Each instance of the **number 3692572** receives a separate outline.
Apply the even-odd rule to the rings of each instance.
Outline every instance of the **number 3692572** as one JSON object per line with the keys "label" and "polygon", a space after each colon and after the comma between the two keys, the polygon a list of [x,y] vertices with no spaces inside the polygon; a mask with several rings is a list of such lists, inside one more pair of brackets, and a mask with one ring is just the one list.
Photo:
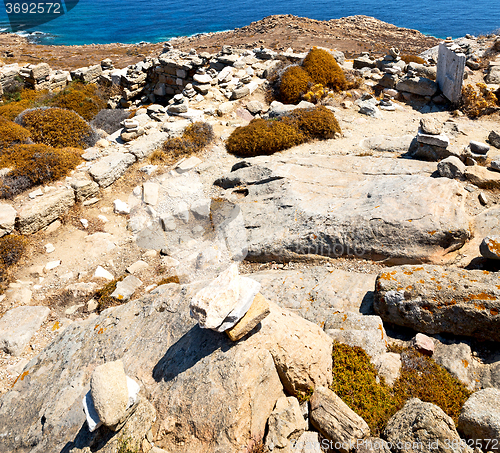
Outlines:
{"label": "number 3692572", "polygon": [[6,13],[9,14],[49,14],[62,14],[63,12],[61,9],[61,3],[6,3]]}

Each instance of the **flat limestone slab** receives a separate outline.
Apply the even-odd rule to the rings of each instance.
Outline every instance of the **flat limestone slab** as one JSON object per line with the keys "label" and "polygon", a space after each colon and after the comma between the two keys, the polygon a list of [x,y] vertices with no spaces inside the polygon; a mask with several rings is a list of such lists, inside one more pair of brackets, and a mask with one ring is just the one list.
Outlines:
{"label": "flat limestone slab", "polygon": [[69,188],[61,188],[43,195],[34,199],[24,203],[18,211],[18,216],[17,227],[20,233],[25,234],[35,233],[51,223],[69,210],[75,204],[75,197],[73,189]]}
{"label": "flat limestone slab", "polygon": [[246,335],[260,323],[260,321],[270,314],[269,303],[259,292],[255,297],[250,308],[234,327],[226,331],[227,334],[232,341],[236,341],[242,338]]}
{"label": "flat limestone slab", "polygon": [[114,152],[100,159],[89,169],[89,173],[92,177],[99,185],[101,187],[107,187],[121,177],[125,172],[127,168],[135,162],[136,158],[133,154],[129,153]]}
{"label": "flat limestone slab", "polygon": [[392,262],[406,263],[439,260],[446,254],[463,246],[470,236],[469,219],[464,209],[464,204],[467,194],[457,181],[441,178],[428,177],[436,169],[428,163],[402,159],[347,156],[329,156],[281,157],[273,155],[264,162],[262,158],[248,159],[248,161],[271,169],[274,175],[282,178],[247,186],[248,195],[239,202],[248,236],[248,260],[265,261],[281,259],[296,259],[303,255],[318,255],[335,257],[348,255],[373,259],[388,259]]}
{"label": "flat limestone slab", "polygon": [[9,310],[0,320],[0,348],[7,353],[16,356],[20,355],[25,347],[50,314],[50,310],[48,307],[36,306],[22,306]]}

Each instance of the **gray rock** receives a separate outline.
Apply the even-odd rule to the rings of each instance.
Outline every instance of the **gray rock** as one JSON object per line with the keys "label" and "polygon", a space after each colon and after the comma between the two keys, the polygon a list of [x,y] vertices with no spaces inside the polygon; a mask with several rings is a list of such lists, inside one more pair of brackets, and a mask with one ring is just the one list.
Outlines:
{"label": "gray rock", "polygon": [[150,182],[145,182],[144,184],[143,182],[143,187],[142,194],[143,202],[152,206],[154,206],[158,203],[159,191],[159,184]]}
{"label": "gray rock", "polygon": [[0,203],[0,237],[11,233],[14,229],[16,216],[17,214],[16,210],[11,206],[5,203]]}
{"label": "gray rock", "polygon": [[435,118],[430,117],[430,118],[426,117],[425,118],[421,118],[420,122],[420,126],[424,134],[436,135],[440,135],[442,131],[443,127],[442,123]]}
{"label": "gray rock", "polygon": [[248,103],[247,103],[246,107],[249,112],[255,115],[256,114],[260,113],[264,108],[264,107],[262,103],[258,101],[252,101]]}
{"label": "gray rock", "polygon": [[9,354],[16,356],[21,355],[25,347],[50,314],[50,310],[48,307],[34,306],[21,306],[10,310],[0,318],[0,349]]}
{"label": "gray rock", "polygon": [[469,145],[471,153],[478,154],[484,155],[487,154],[490,148],[488,144],[477,141],[470,141]]}
{"label": "gray rock", "polygon": [[333,392],[329,389],[324,387],[316,387],[310,401],[310,416],[312,425],[322,434],[336,443],[340,443],[340,448],[336,448],[344,453],[349,452],[348,445],[356,442],[369,436],[370,430],[366,422],[353,411]]}
{"label": "gray rock", "polygon": [[463,179],[465,174],[466,166],[458,157],[454,156],[450,156],[445,159],[441,160],[438,164],[437,168],[439,173],[441,177],[445,177],[451,179]]}
{"label": "gray rock", "polygon": [[500,133],[496,131],[491,131],[488,136],[488,139],[491,145],[499,149],[500,149]]}
{"label": "gray rock", "polygon": [[[98,451],[102,446],[98,436],[81,429],[86,420],[80,404],[88,389],[88,376],[93,369],[109,358],[122,360],[129,376],[142,384],[148,400],[158,408],[158,431],[154,445],[173,453],[214,453],[218,451],[235,451],[257,439],[262,439],[266,424],[278,398],[284,395],[273,357],[282,355],[276,362],[288,370],[301,368],[311,373],[314,368],[324,367],[322,382],[327,386],[327,375],[331,376],[331,343],[322,353],[318,346],[319,328],[296,315],[271,304],[271,314],[261,321],[261,328],[243,341],[234,343],[224,335],[199,328],[189,316],[189,302],[200,288],[200,283],[189,285],[164,285],[151,295],[108,310],[92,320],[72,324],[28,365],[26,379],[19,379],[11,391],[1,397],[0,416],[0,432],[3,450],[27,453],[36,448],[40,451],[60,451],[88,447]],[[154,421],[154,415],[141,423],[137,415],[143,406],[142,402],[127,423],[134,418],[143,431],[136,434],[128,424],[124,428],[142,440]],[[316,327],[318,334],[304,342],[304,332]],[[217,445],[207,444],[207,439],[217,439]],[[315,383],[305,380],[305,386]],[[182,446],[178,442],[179,438],[184,439]],[[289,371],[282,376],[291,376]]]}
{"label": "gray rock", "polygon": [[458,335],[469,336],[485,340],[500,341],[500,293],[496,285],[500,285],[500,275],[486,271],[445,268],[440,266],[424,265],[422,266],[401,266],[382,273],[377,278],[374,308],[384,321],[411,328],[424,333],[433,334],[446,332]]}
{"label": "gray rock", "polygon": [[266,447],[272,452],[275,448],[279,451],[283,449],[289,449],[293,444],[304,432],[307,428],[307,423],[302,415],[298,400],[294,397],[287,397],[283,396],[277,400],[276,405],[268,420],[268,432],[265,443]]}
{"label": "gray rock", "polygon": [[309,431],[305,431],[296,441],[292,442],[293,453],[323,453],[320,440],[317,432]]}
{"label": "gray rock", "polygon": [[183,103],[179,104],[175,104],[169,105],[167,111],[171,114],[177,114],[184,113],[188,112],[188,104],[186,103]]}
{"label": "gray rock", "polygon": [[400,79],[395,88],[399,91],[403,91],[422,96],[431,96],[435,95],[438,89],[437,83],[427,78],[415,76],[415,77],[407,76],[401,79]]}
{"label": "gray rock", "polygon": [[417,141],[420,143],[426,144],[439,147],[444,148],[448,147],[449,143],[449,137],[443,134],[437,135],[426,134],[419,132],[417,135]]}
{"label": "gray rock", "polygon": [[452,375],[464,384],[470,390],[474,390],[479,380],[479,374],[476,368],[472,355],[470,346],[464,343],[446,344],[438,343],[433,358],[435,362],[447,369],[450,373]]}
{"label": "gray rock", "polygon": [[[435,169],[434,165],[418,161],[350,156],[323,156],[302,154],[289,163],[283,163],[277,155],[265,157],[265,165],[280,179],[261,184],[247,185],[248,196],[238,201],[246,227],[248,259],[260,261],[298,257],[302,255],[383,257],[416,262],[460,248],[469,237],[469,220],[463,208],[465,193],[456,181],[443,178],[430,178],[419,173],[430,175]],[[251,159],[256,164],[264,163],[264,158]],[[434,212],[441,212],[438,219]]]}
{"label": "gray rock", "polygon": [[483,239],[480,245],[480,252],[483,257],[488,259],[499,260],[500,258],[500,236],[488,236]]}
{"label": "gray rock", "polygon": [[260,183],[268,182],[274,179],[278,179],[277,177],[273,177],[272,171],[268,168],[257,165],[252,165],[250,166],[246,166],[239,168],[224,176],[216,180],[213,184],[226,189],[233,188],[237,186],[245,186]]}
{"label": "gray rock", "polygon": [[351,330],[327,329],[325,331],[334,341],[351,346],[359,347],[363,349],[371,359],[372,359],[386,352],[387,345],[386,340],[381,336],[385,335],[385,331],[382,333],[379,331],[373,329],[365,330]]}
{"label": "gray rock", "polygon": [[239,88],[234,89],[231,96],[231,100],[237,100],[242,98],[250,94],[250,88],[246,85]]}
{"label": "gray rock", "polygon": [[109,296],[123,302],[128,301],[135,291],[142,286],[142,281],[136,277],[131,275],[120,281],[116,285],[116,290]]}
{"label": "gray rock", "polygon": [[490,165],[490,169],[500,172],[500,159],[496,159],[496,160],[491,161]]}
{"label": "gray rock", "polygon": [[376,61],[367,56],[363,56],[361,57],[355,58],[353,61],[353,69],[361,69],[365,67],[369,68],[371,69],[376,67]]}
{"label": "gray rock", "polygon": [[381,135],[367,138],[361,141],[361,147],[368,149],[375,151],[384,152],[404,152],[408,151],[412,142],[414,138],[412,135],[406,135],[397,137]]}
{"label": "gray rock", "polygon": [[[472,453],[472,450],[468,447],[466,443],[462,443],[452,419],[444,413],[442,409],[431,403],[422,402],[417,398],[413,398],[406,402],[403,408],[394,415],[388,422],[384,432],[384,438],[391,444],[393,453],[401,453],[413,450],[404,447],[408,441],[411,445],[415,443],[419,445],[418,451],[424,453],[447,453],[451,451],[458,453]],[[453,450],[448,445],[456,445]]]}
{"label": "gray rock", "polygon": [[376,369],[379,376],[384,378],[386,384],[392,387],[394,383],[399,377],[402,364],[400,354],[394,353],[386,352],[374,358],[372,361]]}
{"label": "gray rock", "polygon": [[381,112],[380,111],[376,106],[371,103],[363,103],[359,105],[359,113],[362,114],[372,117],[377,118],[381,118],[382,116]]}
{"label": "gray rock", "polygon": [[106,426],[111,427],[117,425],[125,416],[128,403],[129,395],[127,384],[127,378],[124,369],[123,363],[120,359],[116,361],[110,362],[97,366],[93,371],[90,383],[91,393],[94,406],[101,422]]}
{"label": "gray rock", "polygon": [[134,130],[130,129],[131,130],[126,130],[124,129],[120,136],[120,137],[123,141],[124,142],[129,142],[136,139],[141,136],[145,134],[145,130],[143,127],[139,127]]}
{"label": "gray rock", "polygon": [[18,211],[17,227],[20,233],[25,234],[29,234],[34,233],[45,227],[65,213],[75,204],[75,197],[73,189],[69,188],[62,188],[51,192],[47,193],[42,197],[37,198],[24,203]]}
{"label": "gray rock", "polygon": [[500,84],[500,64],[492,65],[490,61],[490,67],[489,65],[488,73],[485,77],[484,79],[486,83],[491,84]]}
{"label": "gray rock", "polygon": [[91,180],[86,179],[84,180],[80,179],[71,182],[71,186],[75,193],[75,197],[77,202],[81,202],[90,198],[97,196],[99,193],[99,187],[97,183]]}
{"label": "gray rock", "polygon": [[[158,149],[165,141],[169,135],[168,133],[156,130],[152,130],[150,129],[147,135],[144,135],[135,139],[135,140],[128,145],[128,149],[129,153],[133,154],[137,159],[142,159],[148,157],[152,154],[154,150]],[[179,122],[169,123],[170,124],[176,124]]]}
{"label": "gray rock", "polygon": [[107,187],[121,177],[125,172],[128,167],[134,163],[136,159],[134,155],[130,153],[114,152],[100,159],[89,169],[89,173],[92,177],[99,185],[101,187]]}
{"label": "gray rock", "polygon": [[492,451],[496,452],[500,451],[500,447],[497,440],[500,439],[500,389],[488,388],[475,393],[467,400],[462,409],[458,422],[458,431],[465,437],[474,441],[474,445],[486,451]]}
{"label": "gray rock", "polygon": [[411,70],[412,71],[418,76],[424,77],[429,79],[432,80],[436,80],[437,74],[437,67],[435,66],[428,66],[414,62],[410,62],[407,67],[407,70]]}

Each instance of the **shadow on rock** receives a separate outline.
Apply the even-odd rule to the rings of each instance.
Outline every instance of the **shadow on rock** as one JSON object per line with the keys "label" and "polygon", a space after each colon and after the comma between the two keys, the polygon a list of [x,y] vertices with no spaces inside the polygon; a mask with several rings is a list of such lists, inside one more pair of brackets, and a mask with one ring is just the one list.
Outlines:
{"label": "shadow on rock", "polygon": [[174,379],[180,374],[190,369],[203,359],[211,355],[220,348],[224,353],[231,348],[234,344],[227,338],[225,334],[216,332],[209,329],[202,329],[196,324],[174,344],[168,349],[162,359],[156,365],[153,370],[153,378],[158,382],[162,380],[166,381],[170,381]]}

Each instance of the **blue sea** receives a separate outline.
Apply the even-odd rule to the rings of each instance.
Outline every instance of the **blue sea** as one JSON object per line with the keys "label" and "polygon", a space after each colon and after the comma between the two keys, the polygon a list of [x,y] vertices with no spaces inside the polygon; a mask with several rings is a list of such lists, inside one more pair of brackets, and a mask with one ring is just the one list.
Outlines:
{"label": "blue sea", "polygon": [[[500,30],[500,8],[498,0],[335,0],[273,0],[178,0],[174,1],[154,0],[80,0],[76,7],[59,18],[29,30],[24,33],[41,32],[35,36],[40,43],[62,45],[121,42],[125,43],[152,42],[161,42],[176,36],[187,36],[200,33],[222,31],[244,26],[273,14],[288,14],[322,20],[328,20],[353,15],[367,15],[403,27],[417,29],[423,33],[441,38],[449,36],[456,38],[469,33],[474,35],[485,34]],[[10,30],[4,5],[0,2],[0,29]],[[30,0],[11,0],[16,3]]]}

